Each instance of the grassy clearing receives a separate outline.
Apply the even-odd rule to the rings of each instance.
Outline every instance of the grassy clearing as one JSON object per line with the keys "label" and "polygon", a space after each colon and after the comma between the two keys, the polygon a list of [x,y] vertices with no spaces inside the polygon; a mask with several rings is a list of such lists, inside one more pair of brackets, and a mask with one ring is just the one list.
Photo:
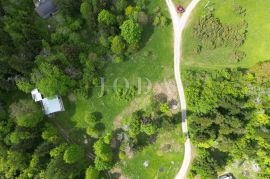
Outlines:
{"label": "grassy clearing", "polygon": [[[259,173],[254,171],[252,166],[253,166],[254,163],[251,161],[246,160],[242,161],[236,161],[231,164],[225,168],[225,172],[221,173],[220,174],[220,175],[224,173],[231,173],[233,174],[235,178],[239,179],[254,178],[259,178],[258,174]],[[248,177],[244,176],[245,173]]]}
{"label": "grassy clearing", "polygon": [[[228,67],[235,67],[239,66],[244,67],[249,67],[255,64],[260,61],[264,61],[270,59],[270,51],[268,50],[270,46],[270,41],[267,39],[270,39],[270,23],[269,25],[270,14],[269,9],[270,5],[270,1],[260,0],[256,1],[248,0],[229,0],[225,1],[215,0],[207,1],[209,0],[202,0],[198,6],[195,10],[188,26],[184,33],[183,52],[183,62],[184,68],[191,68],[196,67],[210,69],[214,69]],[[205,6],[207,2],[211,2],[209,7],[214,9],[214,13],[216,17],[220,18],[221,22],[227,24],[235,24],[241,21],[241,19],[245,19],[249,25],[248,30],[247,39],[245,43],[240,49],[247,54],[246,58],[239,63],[233,62],[229,60],[231,54],[234,49],[230,47],[218,48],[214,50],[203,50],[201,54],[197,55],[193,54],[193,46],[199,42],[193,37],[192,30],[193,25],[199,17],[207,12]],[[232,9],[234,1],[244,7],[247,11],[246,17],[242,17],[236,14]]]}
{"label": "grassy clearing", "polygon": [[[115,120],[120,115],[125,115],[125,111],[133,104],[134,100],[144,98],[136,107],[136,109],[145,107],[149,102],[148,97],[153,93],[152,89],[148,94],[144,94],[147,78],[153,85],[161,82],[165,79],[168,80],[173,78],[173,47],[172,24],[164,28],[148,28],[144,33],[143,38],[142,49],[138,52],[130,56],[123,63],[115,64],[110,64],[106,69],[104,74],[105,82],[105,95],[99,98],[101,89],[99,88],[94,89],[92,95],[89,99],[76,96],[76,99],[72,102],[66,98],[64,101],[66,112],[57,114],[56,119],[71,137],[79,142],[83,141],[87,125],[83,119],[86,114],[92,112],[98,112],[102,114],[101,122],[104,123],[106,131],[110,131],[113,129]],[[130,176],[138,176],[135,173],[139,171],[141,178],[153,178],[162,166],[165,170],[159,173],[160,178],[173,178],[182,161],[184,150],[181,132],[180,125],[178,124],[180,129],[174,130],[161,131],[156,143],[152,145],[147,146],[143,151],[139,151],[130,161],[123,162],[129,164],[124,167],[121,162],[122,167],[121,168],[125,174],[130,172]],[[114,79],[119,79],[119,83],[123,84],[123,78],[127,79],[130,85],[136,85],[138,78],[141,78],[143,87],[142,94],[137,96],[131,101],[120,100],[115,95],[113,88]],[[154,1],[149,1],[148,7],[151,14],[159,6],[164,14],[168,14],[167,8],[164,0],[156,0]],[[159,148],[170,141],[172,145],[177,150],[170,152],[162,153]],[[148,159],[150,164],[149,168],[145,171],[142,165],[145,159]],[[172,160],[174,164],[171,163]]]}
{"label": "grassy clearing", "polygon": [[[133,179],[150,178],[174,178],[180,166],[183,159],[184,148],[183,143],[184,140],[183,137],[180,140],[179,135],[181,132],[180,126],[178,129],[170,130],[163,130],[158,137],[156,143],[145,148],[139,153],[135,154],[133,158],[123,161],[116,166],[120,168],[124,175],[129,177]],[[165,151],[163,147],[167,144],[171,145],[170,151]],[[144,161],[148,161],[149,165],[146,169],[143,165]]]}
{"label": "grassy clearing", "polygon": [[[128,57],[128,58],[125,62],[117,64],[111,64],[107,67],[104,75],[105,77],[105,82],[106,94],[100,98],[100,88],[94,89],[92,97],[89,99],[81,99],[77,100],[74,115],[70,116],[72,121],[77,121],[78,127],[87,128],[86,124],[82,120],[85,113],[94,112],[98,112],[102,113],[102,122],[105,124],[107,132],[111,130],[113,126],[113,122],[116,116],[124,110],[126,106],[128,106],[130,102],[118,99],[115,95],[112,87],[115,79],[119,79],[119,83],[123,82],[124,78],[128,80],[131,85],[137,85],[138,78],[142,78],[142,84],[146,84],[147,79],[154,83],[167,79],[173,78],[173,47],[172,28],[170,24],[168,27],[162,28],[149,28],[144,32],[143,39],[142,49],[138,52]],[[160,6],[164,13],[168,14],[164,0],[158,0],[156,1],[151,1],[148,6],[151,14],[157,6]]]}

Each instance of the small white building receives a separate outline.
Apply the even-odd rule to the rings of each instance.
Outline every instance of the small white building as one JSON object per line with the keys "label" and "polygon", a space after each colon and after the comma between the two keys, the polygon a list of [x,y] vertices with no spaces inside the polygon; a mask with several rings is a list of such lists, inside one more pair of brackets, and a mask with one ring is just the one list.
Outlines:
{"label": "small white building", "polygon": [[40,102],[43,108],[44,113],[49,116],[53,114],[58,112],[65,111],[64,106],[62,100],[60,96],[57,96],[54,98],[53,99],[43,98],[41,94],[38,90],[39,89],[35,89],[31,91],[31,93],[32,97],[35,102]]}
{"label": "small white building", "polygon": [[35,89],[31,91],[31,94],[34,101],[37,102],[42,101],[42,97],[41,93],[39,93],[38,89]]}

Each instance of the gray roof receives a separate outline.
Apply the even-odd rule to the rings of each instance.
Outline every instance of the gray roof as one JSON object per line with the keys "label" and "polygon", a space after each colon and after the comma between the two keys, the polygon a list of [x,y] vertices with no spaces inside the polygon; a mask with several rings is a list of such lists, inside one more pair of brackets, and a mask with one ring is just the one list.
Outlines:
{"label": "gray roof", "polygon": [[35,9],[38,14],[43,18],[46,19],[53,15],[57,12],[57,6],[55,2],[53,1],[55,0],[34,0],[34,3],[36,7]]}
{"label": "gray roof", "polygon": [[48,115],[58,112],[64,111],[65,110],[63,105],[61,97],[57,96],[53,99],[49,99],[45,98],[42,100],[43,109],[45,114]]}

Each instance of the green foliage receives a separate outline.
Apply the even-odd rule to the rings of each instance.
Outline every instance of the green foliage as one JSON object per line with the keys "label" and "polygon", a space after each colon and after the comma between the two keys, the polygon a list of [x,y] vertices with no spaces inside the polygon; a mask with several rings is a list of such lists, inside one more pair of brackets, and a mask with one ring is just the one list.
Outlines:
{"label": "green foliage", "polygon": [[97,138],[100,136],[100,132],[93,127],[91,126],[92,127],[88,127],[86,133],[87,131],[87,133],[90,137]]}
{"label": "green foliage", "polygon": [[98,21],[100,24],[104,24],[108,26],[113,25],[116,23],[116,17],[111,13],[107,10],[103,9],[98,15]]}
{"label": "green foliage", "polygon": [[191,172],[192,172],[193,176],[200,175],[201,178],[217,178],[218,175],[217,174],[216,168],[218,164],[217,163],[210,155],[209,152],[205,151],[201,152],[200,152],[199,156],[194,159],[196,160],[194,160]]}
{"label": "green foliage", "polygon": [[126,159],[126,155],[125,152],[121,151],[119,153],[119,159],[121,160],[125,160]]}
{"label": "green foliage", "polygon": [[56,142],[58,138],[58,132],[56,128],[52,125],[48,123],[46,123],[45,129],[43,131],[41,135],[43,139],[51,142]]}
{"label": "green foliage", "polygon": [[129,128],[128,133],[130,137],[134,138],[140,133],[141,129],[140,122],[138,120],[131,118],[129,122]]}
{"label": "green foliage", "polygon": [[55,158],[59,156],[63,153],[64,153],[64,152],[67,148],[68,145],[65,143],[62,144],[56,147],[50,151],[50,156],[53,158]]}
{"label": "green foliage", "polygon": [[90,166],[90,167],[86,169],[85,178],[86,179],[99,179],[99,172],[94,168]]}
{"label": "green foliage", "polygon": [[160,105],[160,112],[165,113],[166,113],[170,112],[170,108],[168,104],[167,103],[163,103],[161,104]]}
{"label": "green foliage", "polygon": [[125,44],[121,36],[115,36],[112,40],[111,48],[112,52],[118,55],[122,54],[125,48]]}
{"label": "green foliage", "polygon": [[124,11],[128,4],[129,3],[125,0],[117,0],[119,1],[115,1],[115,6],[118,12]]}
{"label": "green foliage", "polygon": [[167,17],[163,15],[163,14],[160,10],[160,8],[157,8],[156,12],[155,10],[155,16],[153,20],[153,23],[151,23],[155,26],[157,26],[164,27],[168,25],[168,21]]}
{"label": "green foliage", "polygon": [[30,92],[31,92],[32,89],[34,89],[34,87],[31,83],[30,85],[30,82],[26,81],[26,79],[18,79],[17,81],[16,79],[16,84],[19,90],[20,90],[28,94]]}
{"label": "green foliage", "polygon": [[120,25],[121,32],[121,36],[130,44],[137,43],[141,39],[142,29],[139,24],[135,22],[132,20],[126,20],[126,22],[125,20],[121,26]]}
{"label": "green foliage", "polygon": [[9,112],[11,117],[15,120],[18,125],[24,127],[36,127],[39,122],[42,121],[43,117],[43,114],[39,105],[35,104],[33,100],[20,100],[19,102],[11,104],[9,108]]}
{"label": "green foliage", "polygon": [[121,56],[116,56],[114,60],[115,63],[120,63],[124,61],[124,58]]}
{"label": "green foliage", "polygon": [[104,137],[104,143],[108,144],[109,146],[110,144],[110,142],[112,138],[112,133],[107,133]]}
{"label": "green foliage", "polygon": [[95,168],[100,171],[103,170],[107,170],[111,168],[113,164],[112,161],[113,154],[110,145],[105,143],[103,138],[100,138],[94,145],[94,152],[96,156],[95,161]]}
{"label": "green foliage", "polygon": [[96,157],[94,162],[95,164],[95,168],[99,171],[108,170],[112,168],[113,166],[113,165],[112,161],[106,161],[98,157]]}
{"label": "green foliage", "polygon": [[109,144],[106,144],[104,141],[104,139],[99,139],[94,145],[94,150],[96,155],[101,159],[105,161],[111,161],[112,159],[112,150]]}
{"label": "green foliage", "polygon": [[12,144],[19,144],[21,141],[26,140],[32,138],[33,138],[33,137],[30,132],[24,131],[16,130],[12,133],[11,133],[9,138]]}
{"label": "green foliage", "polygon": [[61,71],[58,67],[48,63],[43,63],[39,65],[38,70],[35,70],[31,75],[33,80],[36,85],[36,86],[41,92],[44,96],[49,97],[53,97],[56,95],[66,95],[72,86],[73,88],[75,84],[75,81],[70,79],[70,78]]}
{"label": "green foliage", "polygon": [[89,3],[87,2],[83,2],[80,7],[80,11],[83,18],[87,20],[90,16],[91,15],[90,10],[91,12],[91,7]]}
{"label": "green foliage", "polygon": [[93,126],[98,120],[96,115],[94,114],[96,113],[91,112],[93,113],[86,113],[85,116],[84,120],[89,126]]}
{"label": "green foliage", "polygon": [[[189,119],[190,136],[193,142],[198,148],[203,150],[208,149],[217,149],[221,152],[225,152],[234,160],[248,156],[249,160],[256,160],[264,172],[269,173],[268,166],[269,168],[268,157],[265,152],[270,146],[266,129],[270,125],[269,119],[268,100],[269,102],[268,90],[269,78],[265,77],[263,83],[255,76],[247,72],[240,69],[228,69],[219,71],[205,72],[188,71],[187,77],[187,97],[191,112]],[[224,166],[224,162],[217,161],[206,151],[199,154],[194,163],[193,170],[194,176],[197,174],[204,178],[211,177],[216,177],[216,173]]]}
{"label": "green foliage", "polygon": [[148,135],[152,135],[156,133],[157,129],[151,124],[142,124],[141,127],[141,132],[144,132]]}
{"label": "green foliage", "polygon": [[134,87],[130,87],[126,89],[124,88],[117,88],[116,95],[119,99],[129,101],[131,100],[136,96],[137,88],[136,86],[132,86]]}
{"label": "green foliage", "polygon": [[242,51],[238,50],[234,50],[231,55],[232,60],[236,62],[240,62],[246,57],[246,53]]}
{"label": "green foliage", "polygon": [[82,160],[84,157],[84,149],[83,147],[78,145],[73,144],[71,145],[65,150],[63,159],[64,159],[65,162],[69,164],[72,164]]}

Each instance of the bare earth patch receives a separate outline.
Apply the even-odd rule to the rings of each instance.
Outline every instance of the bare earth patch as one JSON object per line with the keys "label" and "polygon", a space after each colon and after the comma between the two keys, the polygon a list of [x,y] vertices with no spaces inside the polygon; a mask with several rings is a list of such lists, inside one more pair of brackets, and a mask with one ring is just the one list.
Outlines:
{"label": "bare earth patch", "polygon": [[127,107],[115,118],[114,123],[114,128],[116,129],[121,127],[121,125],[123,118],[130,115],[135,111],[141,108],[142,108],[147,105],[150,100],[150,95],[146,95],[148,96],[139,97],[135,99],[130,103],[128,107]]}
{"label": "bare earth patch", "polygon": [[155,94],[160,94],[162,93],[167,95],[167,99],[168,101],[174,99],[178,99],[178,96],[176,84],[174,80],[168,80],[170,81],[165,81],[161,83],[155,84],[154,86],[154,90]]}
{"label": "bare earth patch", "polygon": [[[116,117],[114,121],[114,129],[121,128],[121,124],[123,119],[124,118],[131,115],[135,111],[147,106],[149,103],[151,99],[151,95],[149,94],[144,96],[136,98],[118,115]],[[178,100],[178,96],[176,84],[174,80],[168,80],[170,81],[165,81],[161,83],[158,83],[153,85],[153,89],[154,95],[162,94],[166,95],[167,99],[168,102],[172,100],[176,100],[179,104]],[[179,106],[178,109],[171,111],[174,113],[179,111]]]}
{"label": "bare earth patch", "polygon": [[110,175],[112,175],[111,178],[124,179],[131,179],[129,177],[122,175],[122,173],[121,169],[114,167],[116,168],[111,169],[110,171]]}

